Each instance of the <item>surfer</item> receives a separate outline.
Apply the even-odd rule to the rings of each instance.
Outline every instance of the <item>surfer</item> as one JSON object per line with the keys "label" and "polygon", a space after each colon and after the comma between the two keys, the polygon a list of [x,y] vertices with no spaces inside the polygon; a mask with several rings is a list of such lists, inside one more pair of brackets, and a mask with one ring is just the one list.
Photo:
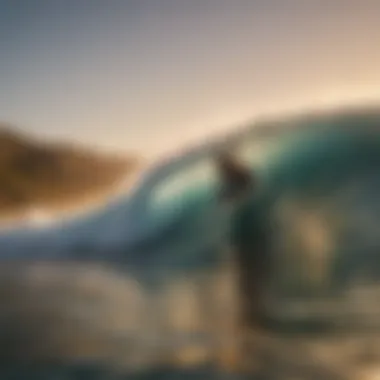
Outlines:
{"label": "surfer", "polygon": [[257,188],[255,175],[248,166],[241,162],[232,154],[228,152],[223,152],[216,158],[217,169],[221,183],[221,187],[220,198],[222,202],[227,202],[234,207],[234,211],[232,221],[232,230],[230,238],[231,247],[233,251],[233,255],[236,262],[238,273],[238,290],[241,297],[240,302],[240,322],[243,327],[262,327],[264,307],[263,307],[265,284],[268,277],[269,269],[267,263],[266,241],[264,235],[260,232],[261,228],[254,225],[255,216],[251,206],[252,197],[255,193]]}

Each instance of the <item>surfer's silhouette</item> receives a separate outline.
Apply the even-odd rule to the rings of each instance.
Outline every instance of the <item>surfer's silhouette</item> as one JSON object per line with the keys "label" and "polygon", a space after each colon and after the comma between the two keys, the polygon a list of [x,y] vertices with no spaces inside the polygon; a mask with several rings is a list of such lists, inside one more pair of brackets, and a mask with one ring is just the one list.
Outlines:
{"label": "surfer's silhouette", "polygon": [[[265,243],[259,242],[252,244],[242,241],[241,234],[232,232],[230,239],[231,248],[237,265],[239,282],[238,289],[241,297],[240,312],[240,323],[245,327],[261,327],[264,320],[263,299],[266,281],[268,277],[267,254],[265,251]],[[250,201],[255,194],[257,189],[257,184],[256,177],[253,171],[246,165],[229,152],[221,152],[216,160],[217,169],[221,183],[221,190],[219,194],[219,199],[223,202],[227,202],[237,209],[237,218],[241,218],[241,212],[245,213],[249,207]],[[238,221],[233,218],[232,223],[249,223],[250,219],[248,214],[248,218],[244,217],[244,221]],[[255,226],[243,226],[248,231]]]}

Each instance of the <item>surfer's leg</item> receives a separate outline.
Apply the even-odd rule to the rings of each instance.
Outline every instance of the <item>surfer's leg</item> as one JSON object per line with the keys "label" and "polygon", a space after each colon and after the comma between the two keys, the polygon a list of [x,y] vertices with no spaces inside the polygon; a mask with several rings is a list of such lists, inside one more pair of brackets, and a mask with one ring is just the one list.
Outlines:
{"label": "surfer's leg", "polygon": [[245,337],[245,333],[240,323],[240,303],[238,281],[238,269],[236,263],[232,260],[228,260],[222,270],[216,286],[217,292],[216,296],[217,300],[217,314],[214,322],[218,327],[218,342],[216,350],[216,357],[218,368],[224,372],[231,372],[235,373],[244,371],[244,347],[243,342]]}
{"label": "surfer's leg", "polygon": [[259,261],[251,251],[240,247],[237,252],[238,282],[240,297],[240,322],[243,327],[250,329],[256,327],[260,319],[260,315],[262,311],[263,295],[263,279],[264,277],[262,271],[264,270],[263,265],[260,265]]}

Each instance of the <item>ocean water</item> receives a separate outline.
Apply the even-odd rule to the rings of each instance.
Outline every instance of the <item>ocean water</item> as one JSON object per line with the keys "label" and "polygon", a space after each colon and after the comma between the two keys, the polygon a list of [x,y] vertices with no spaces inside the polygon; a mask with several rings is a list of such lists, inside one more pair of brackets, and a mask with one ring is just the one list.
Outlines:
{"label": "ocean water", "polygon": [[[380,221],[380,135],[376,129],[380,119],[380,112],[348,112],[276,121],[272,133],[241,138],[243,155],[252,166],[258,178],[258,190],[245,204],[221,206],[215,203],[215,179],[210,169],[211,159],[202,160],[195,170],[173,182],[164,181],[154,194],[149,220],[155,233],[136,244],[128,246],[123,202],[111,205],[96,219],[83,222],[81,232],[77,226],[56,231],[43,233],[32,239],[30,233],[0,240],[0,250],[4,258],[0,271],[0,378],[93,379],[123,378],[180,379],[246,378],[261,379],[375,379],[380,373],[376,366],[380,351],[379,329]],[[272,259],[272,277],[266,286],[267,312],[273,322],[267,331],[242,331],[237,324],[237,313],[240,300],[236,283],[238,274],[233,258],[237,243],[245,249],[258,250]],[[84,236],[88,241],[71,243],[72,236]],[[9,260],[16,254],[19,260]],[[86,261],[80,259],[85,252]]]}

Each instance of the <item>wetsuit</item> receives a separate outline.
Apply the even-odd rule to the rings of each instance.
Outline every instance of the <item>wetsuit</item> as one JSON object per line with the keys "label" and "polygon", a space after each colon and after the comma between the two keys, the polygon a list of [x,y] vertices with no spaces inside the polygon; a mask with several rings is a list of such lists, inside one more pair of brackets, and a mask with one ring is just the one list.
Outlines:
{"label": "wetsuit", "polygon": [[269,271],[267,259],[267,242],[264,234],[265,228],[261,226],[252,203],[252,195],[255,188],[255,181],[249,169],[227,156],[220,159],[218,163],[219,170],[222,183],[222,187],[220,196],[222,200],[234,202],[235,211],[232,223],[233,224],[231,241],[239,272],[239,284],[242,308],[241,313],[241,320],[242,324],[249,326],[261,324],[262,318],[264,289]]}

